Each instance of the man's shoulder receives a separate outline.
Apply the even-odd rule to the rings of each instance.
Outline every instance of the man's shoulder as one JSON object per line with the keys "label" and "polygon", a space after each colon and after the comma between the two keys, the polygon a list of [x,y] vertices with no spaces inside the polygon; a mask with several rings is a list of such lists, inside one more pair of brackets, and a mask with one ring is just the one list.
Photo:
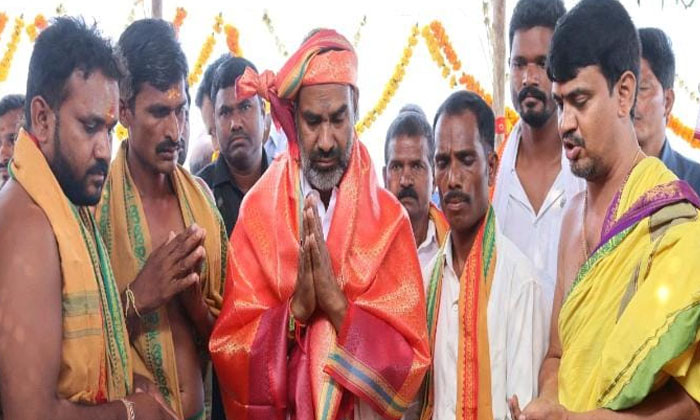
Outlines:
{"label": "man's shoulder", "polygon": [[515,289],[530,284],[536,285],[538,287],[542,287],[542,281],[537,274],[533,264],[527,257],[512,241],[499,231],[496,231],[496,269],[495,276],[499,277],[499,281],[507,281],[511,283],[511,289]]}
{"label": "man's shoulder", "polygon": [[668,165],[670,170],[674,172],[678,177],[690,183],[697,192],[700,185],[700,163],[685,156],[674,149],[670,148],[671,155],[673,156],[673,162],[669,162],[667,159],[663,162]]}
{"label": "man's shoulder", "polygon": [[[5,266],[9,264],[16,265],[18,269],[28,264],[39,263],[48,263],[51,255],[56,254],[58,250],[52,226],[45,212],[34,202],[21,185],[16,182],[12,181],[5,186],[0,194],[0,266]],[[3,267],[12,271],[12,267]]]}
{"label": "man's shoulder", "polygon": [[200,170],[197,174],[192,174],[200,178],[211,188],[213,188],[214,176],[215,170],[215,166],[216,162],[210,163]]}

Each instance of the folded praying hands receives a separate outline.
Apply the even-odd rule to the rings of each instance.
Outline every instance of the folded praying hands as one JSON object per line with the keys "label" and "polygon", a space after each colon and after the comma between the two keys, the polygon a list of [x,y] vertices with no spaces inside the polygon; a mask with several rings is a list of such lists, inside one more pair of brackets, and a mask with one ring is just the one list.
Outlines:
{"label": "folded praying hands", "polygon": [[299,265],[296,288],[291,303],[291,312],[297,320],[305,324],[318,309],[325,313],[338,332],[346,313],[348,304],[347,300],[336,280],[323,233],[322,226],[317,210],[317,204],[320,199],[317,194],[312,193],[305,199],[303,213],[302,239],[300,248]]}

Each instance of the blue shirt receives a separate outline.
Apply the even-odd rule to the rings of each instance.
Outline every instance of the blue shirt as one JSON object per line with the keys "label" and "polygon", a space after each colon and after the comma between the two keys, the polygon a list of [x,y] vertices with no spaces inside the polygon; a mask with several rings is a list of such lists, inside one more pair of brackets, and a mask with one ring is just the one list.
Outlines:
{"label": "blue shirt", "polygon": [[695,191],[700,195],[700,163],[687,158],[671,148],[668,140],[665,140],[660,153],[659,157],[668,168],[681,179],[689,183]]}

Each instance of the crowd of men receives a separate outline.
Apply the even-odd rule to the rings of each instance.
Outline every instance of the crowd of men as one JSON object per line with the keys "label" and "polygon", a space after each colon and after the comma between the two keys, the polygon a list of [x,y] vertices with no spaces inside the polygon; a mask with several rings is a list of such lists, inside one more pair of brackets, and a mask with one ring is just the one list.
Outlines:
{"label": "crowd of men", "polygon": [[[672,150],[664,131],[674,102],[674,54],[668,37],[658,28],[637,29],[618,0],[583,0],[567,13],[561,0],[518,0],[510,24],[510,90],[520,120],[499,155],[495,146],[495,114],[476,93],[458,89],[443,101],[430,121],[419,105],[406,104],[387,129],[381,186],[368,152],[354,130],[358,115],[357,56],[348,40],[331,29],[313,29],[279,72],[260,71],[246,58],[223,55],[209,66],[194,98],[213,143],[190,150],[191,171],[183,167],[188,153],[190,102],[187,61],[170,23],[153,18],[130,24],[114,45],[80,18],[58,17],[36,40],[29,67],[26,93],[0,99],[0,417],[9,420],[68,419],[445,420],[700,419],[700,272],[699,165]],[[112,132],[119,121],[129,132],[112,159]]]}

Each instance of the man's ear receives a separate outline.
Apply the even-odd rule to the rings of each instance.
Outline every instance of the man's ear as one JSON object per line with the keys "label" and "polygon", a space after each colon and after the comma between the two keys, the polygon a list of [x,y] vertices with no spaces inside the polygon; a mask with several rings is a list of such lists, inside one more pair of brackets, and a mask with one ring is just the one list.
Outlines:
{"label": "man's ear", "polygon": [[675,100],[675,93],[672,87],[664,90],[664,105],[665,109],[664,114],[665,119],[668,120],[672,111]]}
{"label": "man's ear", "polygon": [[130,128],[130,111],[128,103],[125,100],[121,99],[119,101],[119,121],[122,126],[128,129]]}
{"label": "man's ear", "polygon": [[637,80],[634,74],[628,70],[622,74],[615,87],[617,91],[619,99],[618,106],[618,116],[621,118],[631,116],[631,110],[633,109],[635,102],[637,90]]}
{"label": "man's ear", "polygon": [[40,96],[35,96],[31,101],[30,105],[31,129],[33,136],[41,143],[45,143],[50,139],[54,137],[54,131],[56,127],[56,115],[44,98]]}
{"label": "man's ear", "polygon": [[386,187],[387,189],[387,167],[385,166],[383,166],[382,171],[382,175],[385,189]]}
{"label": "man's ear", "polygon": [[490,151],[488,155],[487,161],[488,165],[488,186],[491,187],[494,185],[497,171],[498,169],[499,157],[495,151]]}

